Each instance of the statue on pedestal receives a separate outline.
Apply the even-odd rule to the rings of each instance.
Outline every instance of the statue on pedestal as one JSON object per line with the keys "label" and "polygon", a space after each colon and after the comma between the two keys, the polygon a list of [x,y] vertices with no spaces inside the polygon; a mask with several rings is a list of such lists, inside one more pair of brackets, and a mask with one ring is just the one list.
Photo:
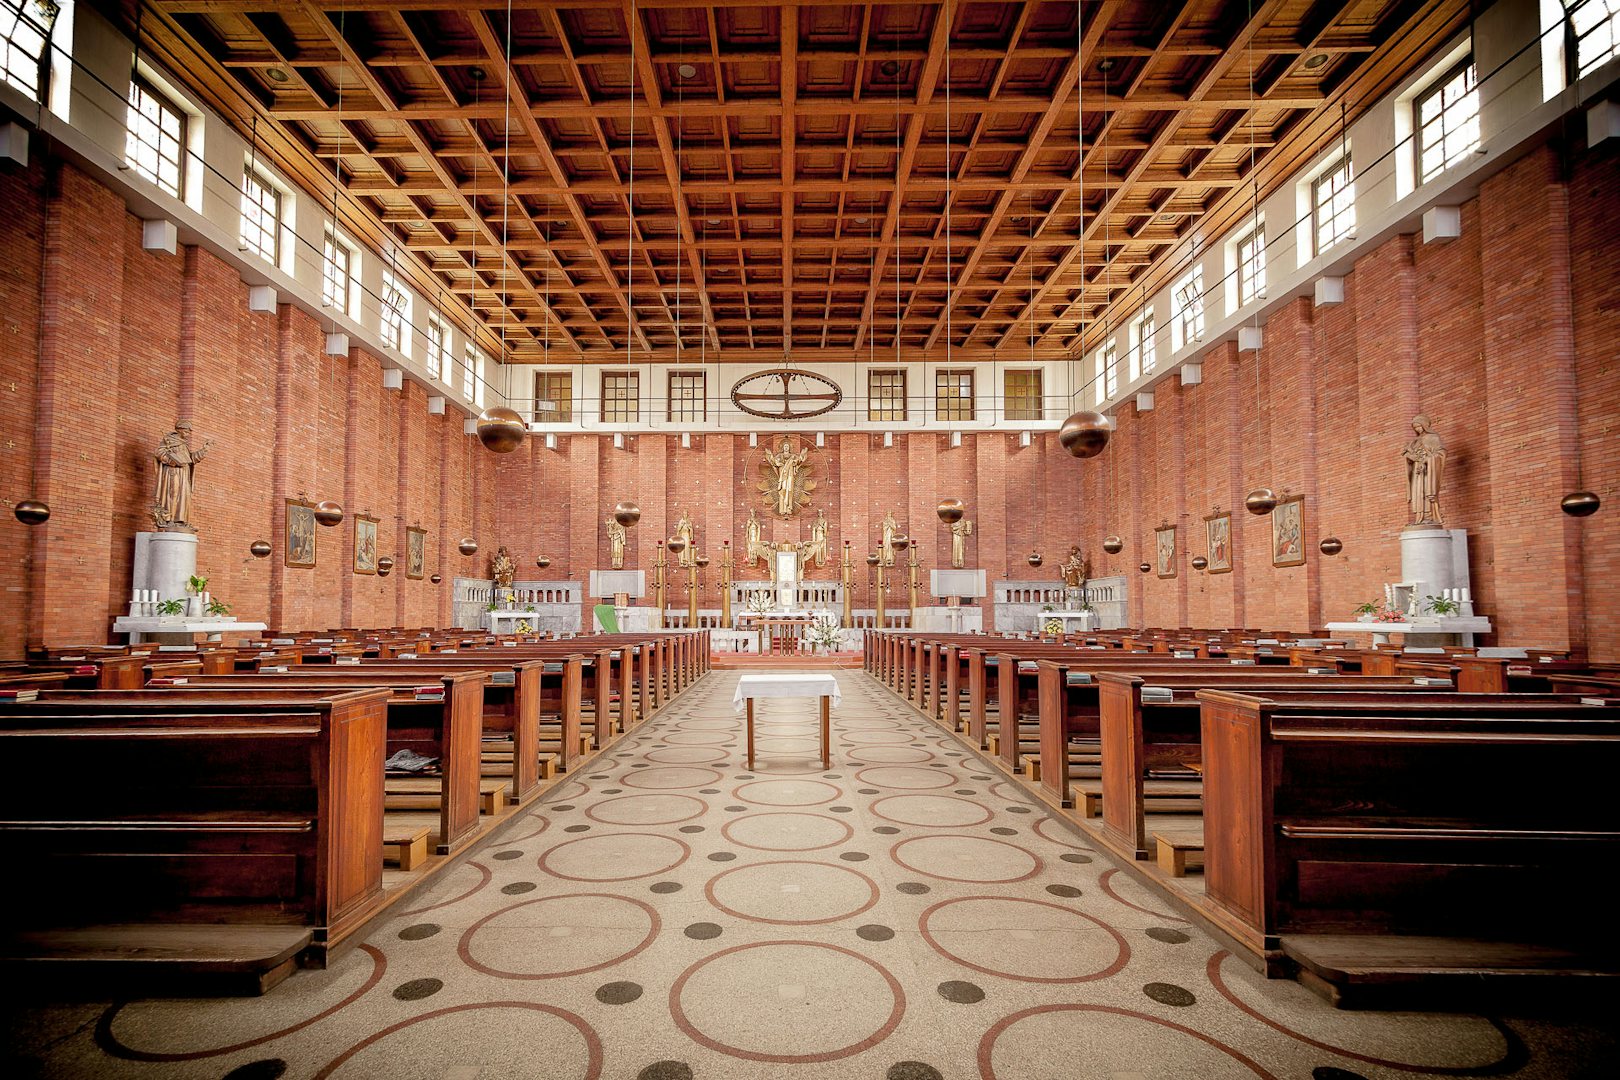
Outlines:
{"label": "statue on pedestal", "polygon": [[790,440],[783,439],[777,452],[765,450],[762,468],[764,476],[759,485],[760,492],[767,497],[768,503],[780,517],[789,517],[810,501],[810,493],[817,486],[809,476],[808,459],[811,447],[805,446],[795,454]]}
{"label": "statue on pedestal", "polygon": [[1425,415],[1418,415],[1411,421],[1415,437],[1403,448],[1402,455],[1407,465],[1410,526],[1443,526],[1439,497],[1446,456],[1446,452],[1440,437],[1431,430],[1429,418]]}
{"label": "statue on pedestal", "polygon": [[1078,545],[1071,545],[1069,555],[1059,568],[1064,586],[1071,589],[1079,588],[1083,589],[1089,578],[1090,567],[1088,558],[1082,554]]}
{"label": "statue on pedestal", "polygon": [[816,521],[812,525],[810,540],[796,545],[801,566],[805,567],[816,566],[825,566],[828,554],[828,526],[825,510],[818,509]]}
{"label": "statue on pedestal", "polygon": [[156,486],[151,514],[156,530],[176,532],[196,532],[189,520],[189,514],[195,464],[204,458],[211,444],[209,440],[194,449],[190,444],[191,423],[183,419],[177,422],[174,430],[164,437],[154,452],[157,469]]}
{"label": "statue on pedestal", "polygon": [[971,520],[963,518],[950,525],[951,538],[952,568],[957,569],[963,569],[965,565],[965,539],[973,533],[974,524]]}
{"label": "statue on pedestal", "polygon": [[754,509],[750,508],[749,517],[744,526],[745,538],[743,549],[743,564],[751,567],[758,559],[768,568],[773,566],[774,555],[770,546],[763,541],[762,526]]}
{"label": "statue on pedestal", "polygon": [[696,546],[694,536],[695,527],[688,513],[684,509],[674,528],[672,536],[682,539],[686,542],[682,550],[678,553],[677,560],[679,566],[689,566],[693,564],[697,556]]}
{"label": "statue on pedestal", "polygon": [[492,560],[492,576],[498,588],[508,589],[512,587],[515,574],[515,566],[506,548],[503,544],[498,549]]}
{"label": "statue on pedestal", "polygon": [[610,565],[612,569],[617,570],[623,569],[626,548],[627,534],[626,526],[620,523],[614,518],[610,517],[606,522],[608,536],[610,547]]}
{"label": "statue on pedestal", "polygon": [[891,541],[899,531],[898,524],[892,512],[886,512],[881,524],[882,538],[878,554],[882,565],[886,567],[894,566],[896,557],[894,550],[891,545]]}

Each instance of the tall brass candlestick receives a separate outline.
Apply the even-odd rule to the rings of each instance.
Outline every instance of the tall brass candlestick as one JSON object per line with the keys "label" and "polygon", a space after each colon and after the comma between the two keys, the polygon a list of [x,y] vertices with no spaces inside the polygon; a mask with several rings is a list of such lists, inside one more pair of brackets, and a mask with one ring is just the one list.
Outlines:
{"label": "tall brass candlestick", "polygon": [[664,626],[664,618],[666,595],[665,571],[667,564],[661,546],[654,565],[655,577],[655,603],[656,607],[655,624],[661,630]]}
{"label": "tall brass candlestick", "polygon": [[844,628],[853,628],[852,593],[852,564],[851,541],[845,540],[841,568],[841,576],[843,591],[843,613],[842,624]]}
{"label": "tall brass candlestick", "polygon": [[884,567],[880,552],[880,557],[875,569],[876,576],[875,597],[875,627],[880,630],[885,629],[885,594]]}
{"label": "tall brass candlestick", "polygon": [[914,539],[910,546],[910,557],[908,568],[909,617],[911,626],[914,630],[917,625],[918,593],[919,584],[918,579],[919,561],[916,541]]}
{"label": "tall brass candlestick", "polygon": [[697,629],[698,615],[699,585],[696,552],[688,568],[689,603],[688,608],[688,629]]}
{"label": "tall brass candlestick", "polygon": [[731,629],[732,625],[731,598],[732,572],[731,549],[729,539],[723,545],[720,588],[721,587],[722,629]]}

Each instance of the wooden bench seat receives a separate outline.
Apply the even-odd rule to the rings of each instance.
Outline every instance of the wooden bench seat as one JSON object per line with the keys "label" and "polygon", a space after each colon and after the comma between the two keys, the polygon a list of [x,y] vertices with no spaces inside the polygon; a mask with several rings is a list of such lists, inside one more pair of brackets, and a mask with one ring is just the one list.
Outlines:
{"label": "wooden bench seat", "polygon": [[0,969],[13,977],[46,978],[69,987],[108,983],[135,984],[148,993],[157,986],[173,985],[191,994],[200,988],[227,993],[263,994],[294,972],[299,957],[313,942],[309,927],[271,924],[134,923],[28,929],[0,938]]}

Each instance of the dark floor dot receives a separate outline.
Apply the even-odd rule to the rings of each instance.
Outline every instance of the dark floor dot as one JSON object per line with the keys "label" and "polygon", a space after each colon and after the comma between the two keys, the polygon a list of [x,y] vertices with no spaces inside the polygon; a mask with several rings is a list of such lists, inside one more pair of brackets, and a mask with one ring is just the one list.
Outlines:
{"label": "dark floor dot", "polygon": [[1008,836],[1017,835],[1018,830],[1012,828],[1001,826],[1003,827],[994,827],[989,830],[993,835]]}
{"label": "dark floor dot", "polygon": [[1311,1075],[1313,1080],[1368,1080],[1362,1074],[1331,1066],[1320,1066],[1313,1069]]}
{"label": "dark floor dot", "polygon": [[565,832],[574,833],[588,831],[591,827],[590,825],[581,823],[568,826],[564,829]]}
{"label": "dark floor dot", "polygon": [[870,857],[867,853],[861,852],[845,852],[840,854],[839,859],[846,861],[855,862],[866,861]]}
{"label": "dark floor dot", "polygon": [[879,826],[872,829],[876,833],[886,835],[892,835],[897,834],[901,831],[898,827],[892,826]]}
{"label": "dark floor dot", "polygon": [[741,812],[746,811],[747,807],[740,805],[729,805],[724,808],[727,812]]}
{"label": "dark floor dot", "polygon": [[704,832],[706,827],[699,825],[687,825],[681,827],[679,832],[691,834]]}
{"label": "dark floor dot", "polygon": [[648,763],[636,762],[638,763],[632,763],[631,767],[638,768],[643,768],[648,767]]}
{"label": "dark floor dot", "polygon": [[534,890],[538,887],[535,882],[522,881],[509,884],[502,887],[501,892],[508,895],[520,895]]}
{"label": "dark floor dot", "polygon": [[500,861],[504,861],[516,859],[523,857],[523,852],[519,850],[507,850],[499,852],[493,854],[492,859]]}
{"label": "dark floor dot", "polygon": [[963,757],[963,754],[959,752],[948,752],[946,756],[955,757]]}
{"label": "dark floor dot", "polygon": [[930,767],[939,768],[943,768],[947,767],[945,763],[935,762],[934,763],[930,763]]}
{"label": "dark floor dot", "polygon": [[1143,991],[1149,998],[1162,1004],[1180,1007],[1190,1006],[1195,1003],[1196,997],[1189,991],[1173,984],[1158,982],[1145,984]]}
{"label": "dark floor dot", "polygon": [[831,812],[838,813],[847,813],[852,812],[852,808],[847,806],[833,806],[829,808]]}
{"label": "dark floor dot", "polygon": [[838,779],[842,778],[840,774],[827,773],[823,774],[824,778],[829,779]]}
{"label": "dark floor dot", "polygon": [[551,809],[555,811],[570,811],[576,808],[573,804],[559,804],[552,807]]}
{"label": "dark floor dot", "polygon": [[948,1001],[964,1004],[972,1004],[982,1001],[986,996],[984,990],[978,986],[969,982],[953,980],[949,980],[939,984],[937,989],[940,995]]}
{"label": "dark floor dot", "polygon": [[443,982],[437,978],[427,977],[407,981],[394,989],[393,996],[397,999],[403,1001],[411,1001],[423,999],[439,992],[443,987]]}
{"label": "dark floor dot", "polygon": [[943,1080],[943,1074],[937,1069],[925,1063],[907,1060],[899,1062],[891,1066],[885,1075],[887,1080]]}
{"label": "dark floor dot", "polygon": [[1075,864],[1084,864],[1091,863],[1093,860],[1090,856],[1079,853],[1070,852],[1068,853],[1063,853],[1060,857],[1063,861]]}
{"label": "dark floor dot", "polygon": [[241,1065],[226,1074],[223,1080],[276,1080],[286,1072],[288,1065],[282,1058],[267,1058],[258,1060]]}
{"label": "dark floor dot", "polygon": [[608,778],[608,774],[595,774],[590,776],[589,775],[589,779],[596,780],[602,780]]}
{"label": "dark floor dot", "polygon": [[1190,940],[1190,936],[1183,932],[1172,928],[1160,927],[1151,927],[1144,932],[1151,938],[1157,941],[1170,944],[1178,944],[1185,943]]}
{"label": "dark floor dot", "polygon": [[693,1071],[686,1063],[672,1060],[664,1060],[648,1065],[637,1074],[636,1080],[693,1080]]}
{"label": "dark floor dot", "polygon": [[970,796],[976,794],[975,789],[955,789],[954,794],[965,796]]}
{"label": "dark floor dot", "polygon": [[867,788],[858,789],[858,793],[865,795],[871,795],[880,793],[879,789]]}
{"label": "dark floor dot", "polygon": [[709,861],[724,862],[736,860],[737,855],[732,852],[721,851],[712,853],[708,856]]}
{"label": "dark floor dot", "polygon": [[439,933],[441,928],[438,924],[426,923],[410,925],[398,932],[398,937],[402,940],[412,941],[429,938]]}
{"label": "dark floor dot", "polygon": [[1072,886],[1060,884],[1054,884],[1046,887],[1046,891],[1055,896],[1067,898],[1079,897],[1082,894],[1080,889]]}
{"label": "dark floor dot", "polygon": [[625,981],[616,981],[605,984],[597,989],[595,993],[596,999],[604,1004],[616,1005],[627,1004],[633,1002],[642,996],[643,988],[637,983]]}
{"label": "dark floor dot", "polygon": [[1006,808],[1007,812],[1023,814],[1027,814],[1031,812],[1030,808],[1026,806],[1013,805]]}
{"label": "dark floor dot", "polygon": [[992,777],[988,775],[972,775],[970,778],[977,781],[987,781],[992,779]]}
{"label": "dark floor dot", "polygon": [[686,936],[695,940],[710,940],[721,935],[722,927],[717,924],[706,922],[697,922],[686,927],[684,932]]}
{"label": "dark floor dot", "polygon": [[899,892],[910,895],[920,895],[925,894],[931,891],[931,887],[923,883],[917,882],[901,882],[896,887]]}
{"label": "dark floor dot", "polygon": [[889,927],[878,924],[866,924],[857,928],[856,935],[864,940],[876,942],[891,940],[895,935],[895,931]]}
{"label": "dark floor dot", "polygon": [[707,794],[711,795],[720,793],[720,789],[708,788],[706,789],[700,789],[700,794]]}
{"label": "dark floor dot", "polygon": [[680,882],[666,881],[661,881],[650,886],[650,891],[657,894],[666,894],[678,892],[684,887]]}
{"label": "dark floor dot", "polygon": [[749,780],[754,779],[754,776],[751,774],[739,774],[734,778],[740,780]]}
{"label": "dark floor dot", "polygon": [[608,795],[614,795],[622,793],[623,789],[617,788],[612,788],[608,789],[603,789],[601,794]]}

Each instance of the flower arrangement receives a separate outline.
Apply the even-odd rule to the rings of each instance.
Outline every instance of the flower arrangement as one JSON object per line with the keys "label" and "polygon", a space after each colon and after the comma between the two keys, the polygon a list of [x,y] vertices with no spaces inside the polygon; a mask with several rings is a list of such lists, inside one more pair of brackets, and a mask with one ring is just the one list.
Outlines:
{"label": "flower arrangement", "polygon": [[809,639],[815,645],[829,652],[836,651],[841,643],[841,633],[837,622],[830,618],[821,618],[812,624],[808,632]]}
{"label": "flower arrangement", "polygon": [[1378,614],[1383,605],[1375,601],[1369,601],[1361,604],[1355,608],[1353,613],[1360,618],[1370,619]]}
{"label": "flower arrangement", "polygon": [[772,609],[774,597],[768,590],[759,589],[750,591],[746,596],[745,601],[748,610],[756,614],[762,614]]}
{"label": "flower arrangement", "polygon": [[532,634],[534,631],[528,620],[520,620],[515,629],[516,633],[521,635]]}
{"label": "flower arrangement", "polygon": [[207,577],[196,575],[191,575],[187,581],[186,590],[191,593],[200,596],[204,593],[207,587],[209,579]]}
{"label": "flower arrangement", "polygon": [[1385,623],[1396,623],[1405,621],[1406,617],[1404,613],[1392,608],[1385,607],[1377,611],[1374,616],[1374,621]]}

